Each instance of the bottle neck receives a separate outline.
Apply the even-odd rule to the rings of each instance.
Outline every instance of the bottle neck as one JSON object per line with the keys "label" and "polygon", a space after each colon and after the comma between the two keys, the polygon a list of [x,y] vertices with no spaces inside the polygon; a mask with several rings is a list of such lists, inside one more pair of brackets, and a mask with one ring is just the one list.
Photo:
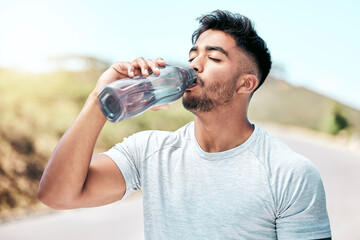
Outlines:
{"label": "bottle neck", "polygon": [[181,69],[183,72],[185,76],[184,75],[184,79],[186,80],[186,85],[188,86],[195,82],[197,78],[197,76],[196,72],[192,67],[188,66],[184,67],[181,68]]}

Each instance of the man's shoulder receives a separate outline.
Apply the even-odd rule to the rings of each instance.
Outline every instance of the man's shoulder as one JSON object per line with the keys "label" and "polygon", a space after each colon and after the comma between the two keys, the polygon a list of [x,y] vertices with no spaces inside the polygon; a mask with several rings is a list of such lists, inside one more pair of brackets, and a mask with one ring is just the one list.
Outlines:
{"label": "man's shoulder", "polygon": [[[271,188],[272,188],[276,198],[281,198],[283,191],[287,191],[292,192],[304,186],[309,189],[305,191],[319,191],[322,185],[319,170],[311,160],[303,155],[294,151],[282,141],[264,131],[260,134],[260,138],[263,143],[262,148],[258,148],[259,152],[258,157],[263,166],[266,170]],[[311,189],[307,184],[311,183],[312,185]]]}
{"label": "man's shoulder", "polygon": [[312,162],[308,158],[301,154],[292,150],[289,146],[279,139],[275,137],[263,130],[259,129],[258,139],[253,151],[263,163],[266,166],[273,169],[282,169],[298,171],[305,171],[316,168]]}
{"label": "man's shoulder", "polygon": [[299,155],[289,147],[289,146],[279,139],[275,137],[259,127],[256,126],[257,133],[256,144],[253,145],[254,150],[252,150],[257,152],[260,158],[278,157],[282,157],[290,155],[295,156]]}

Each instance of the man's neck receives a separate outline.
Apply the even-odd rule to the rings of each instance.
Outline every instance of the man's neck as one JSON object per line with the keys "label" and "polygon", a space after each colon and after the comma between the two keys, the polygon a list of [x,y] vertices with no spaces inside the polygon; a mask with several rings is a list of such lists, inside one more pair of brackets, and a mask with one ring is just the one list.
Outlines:
{"label": "man's neck", "polygon": [[220,152],[228,150],[238,146],[245,142],[251,135],[254,129],[253,125],[249,122],[247,118],[247,114],[237,112],[227,111],[219,111],[215,112],[197,114],[194,121],[195,123],[195,136],[201,148],[206,152]]}

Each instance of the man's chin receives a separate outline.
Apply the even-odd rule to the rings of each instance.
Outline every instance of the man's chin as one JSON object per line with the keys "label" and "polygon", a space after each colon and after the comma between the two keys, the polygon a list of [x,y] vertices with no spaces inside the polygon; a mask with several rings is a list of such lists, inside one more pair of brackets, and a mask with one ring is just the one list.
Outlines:
{"label": "man's chin", "polygon": [[182,101],[184,108],[195,114],[197,112],[209,112],[213,110],[214,109],[213,106],[214,106],[213,102],[209,99],[201,99],[194,97],[186,96],[184,95],[182,99]]}
{"label": "man's chin", "polygon": [[197,102],[193,97],[185,96],[185,94],[184,94],[182,99],[182,103],[185,109],[186,109],[192,112],[196,110],[197,108]]}

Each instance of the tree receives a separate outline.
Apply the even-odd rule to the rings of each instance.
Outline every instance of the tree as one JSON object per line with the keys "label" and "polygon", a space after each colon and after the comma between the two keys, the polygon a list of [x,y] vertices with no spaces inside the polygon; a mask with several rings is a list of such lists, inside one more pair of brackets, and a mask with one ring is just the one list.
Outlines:
{"label": "tree", "polygon": [[339,133],[339,132],[348,128],[349,127],[349,123],[346,116],[345,115],[342,110],[341,106],[337,105],[336,105],[332,110],[325,118],[325,131],[333,135],[335,135]]}

